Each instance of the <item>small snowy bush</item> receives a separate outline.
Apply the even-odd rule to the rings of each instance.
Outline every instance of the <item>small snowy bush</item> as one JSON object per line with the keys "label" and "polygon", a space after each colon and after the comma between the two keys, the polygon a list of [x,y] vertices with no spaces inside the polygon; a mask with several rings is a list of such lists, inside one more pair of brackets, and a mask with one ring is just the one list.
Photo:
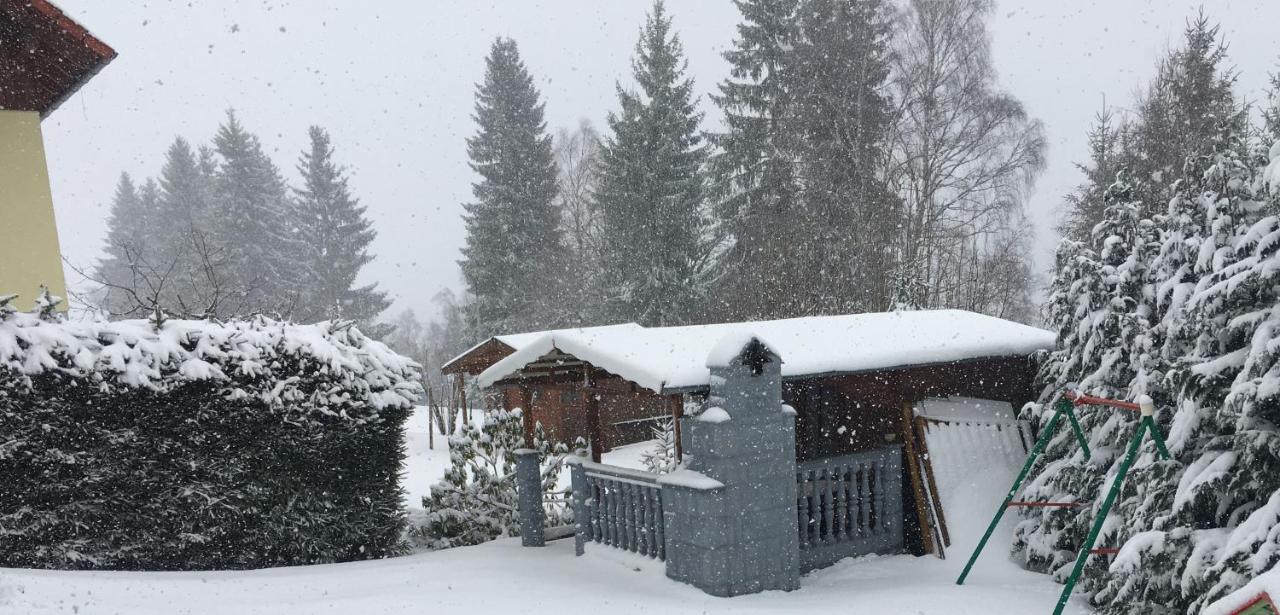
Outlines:
{"label": "small snowy bush", "polygon": [[[423,500],[425,523],[411,533],[415,544],[426,549],[440,549],[478,544],[499,538],[519,536],[519,516],[515,451],[524,447],[523,423],[519,411],[493,410],[486,412],[482,427],[465,423],[460,433],[449,438],[451,466]],[[543,494],[554,495],[568,449],[562,444],[550,445],[545,437],[542,426],[539,422],[535,427],[534,448],[539,451]],[[571,514],[562,501],[548,509],[547,524],[551,526],[562,525],[571,521]]]}
{"label": "small snowy bush", "polygon": [[223,323],[189,320],[62,322],[0,307],[0,477],[0,566],[78,569],[236,569],[368,559],[401,553],[404,520],[398,476],[403,456],[402,426],[417,395],[412,363],[348,325],[331,323],[303,326],[263,318]]}

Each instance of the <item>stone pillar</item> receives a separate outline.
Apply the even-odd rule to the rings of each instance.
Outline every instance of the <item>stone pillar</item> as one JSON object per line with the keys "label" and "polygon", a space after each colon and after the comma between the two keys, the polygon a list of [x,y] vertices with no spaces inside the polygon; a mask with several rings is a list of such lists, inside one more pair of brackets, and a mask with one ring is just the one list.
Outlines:
{"label": "stone pillar", "polygon": [[516,459],[516,482],[518,494],[519,513],[522,547],[539,547],[545,544],[544,528],[545,517],[538,450],[529,449],[519,449],[514,452]]}
{"label": "stone pillar", "polygon": [[682,434],[686,461],[683,468],[660,479],[663,489],[668,576],[718,596],[732,596],[770,590],[791,590],[799,588],[799,552],[797,523],[794,415],[784,410],[781,397],[780,358],[756,337],[741,337],[723,341],[707,360],[711,374],[708,406],[700,415],[682,418]]}

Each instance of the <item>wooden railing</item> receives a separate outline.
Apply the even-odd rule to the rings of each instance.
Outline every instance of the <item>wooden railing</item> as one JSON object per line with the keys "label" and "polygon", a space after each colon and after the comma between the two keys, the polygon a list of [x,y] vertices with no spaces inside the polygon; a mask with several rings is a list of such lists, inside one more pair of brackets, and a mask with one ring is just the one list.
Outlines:
{"label": "wooden railing", "polygon": [[825,566],[845,557],[874,553],[894,552],[901,549],[903,542],[902,513],[901,446],[893,445],[876,450],[797,463],[797,507],[801,570],[806,571]]}
{"label": "wooden railing", "polygon": [[573,501],[576,531],[575,538],[577,553],[581,555],[586,542],[590,541],[629,551],[661,560],[665,559],[662,491],[657,482],[658,474],[595,463],[584,460],[575,460],[572,469]]}

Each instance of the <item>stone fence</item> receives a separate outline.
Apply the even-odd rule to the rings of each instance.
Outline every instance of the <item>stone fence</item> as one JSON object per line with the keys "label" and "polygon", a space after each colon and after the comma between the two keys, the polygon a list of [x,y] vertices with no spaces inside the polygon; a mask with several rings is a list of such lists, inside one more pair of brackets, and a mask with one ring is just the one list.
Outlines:
{"label": "stone fence", "polygon": [[[781,358],[759,339],[750,337],[728,352],[713,352],[708,364],[711,373],[708,409],[680,421],[685,460],[677,471],[661,475],[580,460],[571,462],[576,551],[580,556],[589,541],[665,560],[667,576],[721,597],[771,590],[797,590],[801,573],[851,555],[894,552],[902,548],[901,448],[896,445],[864,453],[797,464],[795,457],[795,413],[781,400]],[[534,537],[525,545],[542,545],[542,510],[540,492],[521,498],[522,533]],[[522,466],[530,476],[517,480],[522,491],[538,489],[536,457]]]}

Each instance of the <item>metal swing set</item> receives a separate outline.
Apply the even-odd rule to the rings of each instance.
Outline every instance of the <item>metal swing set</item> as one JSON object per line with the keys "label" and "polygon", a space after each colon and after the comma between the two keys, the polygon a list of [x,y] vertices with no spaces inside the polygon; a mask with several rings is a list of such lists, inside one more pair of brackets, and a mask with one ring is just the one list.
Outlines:
{"label": "metal swing set", "polygon": [[1120,491],[1127,473],[1136,457],[1144,437],[1149,433],[1154,441],[1159,455],[1166,460],[1170,458],[1165,442],[1154,419],[1154,403],[1144,394],[1136,403],[1090,396],[1067,391],[1056,403],[1055,411],[1032,448],[1021,470],[957,580],[957,584],[963,585],[973,566],[1008,508],[1015,507],[1037,507],[1070,508],[1082,506],[1082,502],[1014,501],[1036,460],[1044,450],[1062,418],[1066,417],[1086,460],[1090,460],[1091,454],[1086,437],[1075,415],[1075,406],[1094,405],[1105,406],[1139,412],[1141,419],[1094,522],[1078,555],[1052,615],[1062,615],[1089,555],[1112,555],[1118,553],[1118,548],[1094,548],[1103,525]]}

